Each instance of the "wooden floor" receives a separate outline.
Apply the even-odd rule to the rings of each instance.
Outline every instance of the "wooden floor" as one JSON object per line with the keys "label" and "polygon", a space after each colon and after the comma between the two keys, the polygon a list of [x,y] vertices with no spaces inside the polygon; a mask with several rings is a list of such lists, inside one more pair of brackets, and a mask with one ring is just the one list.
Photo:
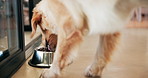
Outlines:
{"label": "wooden floor", "polygon": [[[146,28],[129,28],[122,31],[122,32],[120,44],[119,43],[118,48],[113,54],[111,62],[108,64],[104,70],[101,78],[148,78],[148,29]],[[84,75],[84,71],[86,67],[90,64],[93,59],[97,44],[99,36],[98,35],[94,35],[92,36],[88,36],[84,41],[78,53],[78,57],[74,62],[73,64],[66,68],[64,70],[62,74],[62,78],[85,78]],[[12,77],[13,78],[39,78],[39,76],[43,70],[44,69],[39,68],[35,68],[28,65],[28,60],[32,59],[31,58],[31,56],[25,63]],[[100,78],[98,77],[97,77],[95,78]]]}

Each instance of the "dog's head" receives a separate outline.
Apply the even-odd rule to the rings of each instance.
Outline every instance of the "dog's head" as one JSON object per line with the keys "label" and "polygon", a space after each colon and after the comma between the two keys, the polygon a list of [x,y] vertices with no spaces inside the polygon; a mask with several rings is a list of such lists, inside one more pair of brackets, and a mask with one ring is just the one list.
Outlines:
{"label": "dog's head", "polygon": [[42,32],[42,43],[45,47],[47,43],[48,44],[49,44],[51,48],[55,48],[57,43],[57,36],[54,32],[53,34],[54,28],[55,27],[51,25],[47,18],[42,12],[43,11],[38,10],[40,9],[34,8],[33,13],[32,20],[31,18],[31,23],[32,29],[31,38],[35,35],[37,27],[38,26],[39,26]]}
{"label": "dog's head", "polygon": [[[89,29],[86,21],[88,20],[83,18],[87,18],[79,8],[74,8],[74,11],[70,10],[72,9],[66,6],[70,6],[69,4],[67,5],[67,3],[63,3],[61,0],[61,2],[58,0],[43,0],[39,2],[34,9],[33,12],[32,21],[31,19],[32,27],[32,32],[31,37],[33,37],[36,31],[37,27],[37,25],[39,26],[42,31],[42,35],[43,37],[42,41],[43,41],[42,43],[46,41],[57,40],[58,39],[52,39],[50,40],[50,38],[58,38],[56,37],[52,37],[50,36],[53,32],[59,35],[58,37],[66,38],[66,39],[70,37],[73,33],[77,31],[81,32],[81,34],[86,35],[88,33],[88,29]],[[77,6],[76,4],[75,6]]]}

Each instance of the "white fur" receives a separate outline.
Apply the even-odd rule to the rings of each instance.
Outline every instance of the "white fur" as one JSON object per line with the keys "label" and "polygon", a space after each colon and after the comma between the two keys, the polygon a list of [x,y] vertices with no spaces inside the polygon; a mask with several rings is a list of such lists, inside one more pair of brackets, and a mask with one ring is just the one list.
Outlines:
{"label": "white fur", "polygon": [[[74,19],[75,17],[76,23],[80,20],[77,20],[82,17],[82,14],[85,14],[86,15],[88,20],[87,20],[90,32],[88,33],[91,34],[99,34],[97,33],[101,34],[112,33],[119,31],[124,28],[125,24],[125,19],[121,19],[121,17],[117,14],[115,9],[115,5],[117,1],[118,0],[76,0],[72,1],[68,0],[60,0],[62,3],[66,5],[68,9],[71,13],[73,17]],[[126,21],[128,19],[127,17]]]}
{"label": "white fur", "polygon": [[[119,7],[122,7],[121,10],[124,9],[129,9],[125,7],[127,6],[116,6],[117,2],[121,0],[71,0],[59,0],[60,2],[64,4],[71,14],[75,22],[75,26],[77,26],[77,28],[82,21],[80,19],[84,18],[83,17],[83,15],[87,16],[87,21],[89,29],[89,34],[104,34],[113,33],[119,31],[124,28],[127,22],[128,20],[129,22],[130,17],[129,17],[131,10],[127,10],[129,11],[125,13],[127,14],[121,13],[119,15],[119,10],[115,10]],[[41,10],[44,15],[45,15],[48,22],[50,22],[54,28],[54,29],[51,30],[55,33],[55,31],[56,33],[58,28],[56,28],[55,27],[59,27],[57,26],[60,25],[57,21],[58,21],[57,16],[51,11],[50,7],[53,7],[51,6],[50,5],[50,0],[42,0],[40,4],[41,4],[41,6],[39,5],[36,6],[40,6],[36,8],[40,10]],[[133,0],[129,0],[129,2],[133,2]],[[138,3],[136,2],[140,0],[135,0],[135,3]],[[124,18],[122,18],[122,14],[124,14]],[[144,0],[142,0],[146,2],[148,1]],[[42,5],[43,3],[45,5]],[[52,26],[47,26],[50,27],[51,27]],[[50,29],[52,28],[48,28]]]}
{"label": "white fur", "polygon": [[[89,34],[102,34],[113,33],[119,31],[124,28],[125,24],[125,19],[123,19],[118,15],[115,9],[115,5],[117,1],[118,0],[72,0],[74,1],[68,0],[58,0],[60,1],[64,4],[69,11],[73,17],[73,18],[75,21],[75,25],[78,27],[81,21],[79,20],[83,18],[83,14],[87,16],[87,20],[89,29]],[[50,8],[50,2],[47,1],[49,0],[42,0],[40,4],[45,4],[41,6],[40,5],[36,5],[40,7],[37,7],[37,9],[42,11],[43,15],[45,15],[46,18],[49,23],[53,25],[52,26],[57,27],[57,25],[59,25],[57,21],[59,20],[57,18],[56,20],[56,15],[53,13],[52,12]],[[56,28],[52,29],[52,30],[54,33],[57,32]],[[51,28],[47,28],[50,29],[51,31]],[[47,26],[50,27],[52,27],[51,26]],[[129,16],[125,16],[127,17]],[[126,19],[127,20],[128,18]]]}
{"label": "white fur", "polygon": [[[46,21],[51,24],[49,25],[51,26],[43,26],[45,27],[49,30],[56,34],[57,34],[57,28],[56,28],[58,25],[56,21],[57,21],[55,17],[57,16],[53,13],[52,14],[52,10],[53,9],[49,8],[53,6],[50,6],[50,2],[47,0],[43,0],[39,3],[41,4],[37,4],[37,7],[34,8],[38,10],[46,17]],[[44,4],[44,5],[43,6],[43,4]]]}

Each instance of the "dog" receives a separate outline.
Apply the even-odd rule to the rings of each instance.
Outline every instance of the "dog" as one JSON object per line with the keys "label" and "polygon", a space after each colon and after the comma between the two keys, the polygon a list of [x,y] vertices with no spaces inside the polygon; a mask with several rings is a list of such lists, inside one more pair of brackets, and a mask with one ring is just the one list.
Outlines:
{"label": "dog", "polygon": [[41,0],[36,6],[33,10],[33,16],[31,21],[32,23],[32,32],[31,36],[33,36],[34,35],[36,31],[37,25],[41,28],[42,32],[42,44],[45,44],[45,40],[50,40],[49,36],[53,33],[57,35],[57,44],[54,44],[54,43],[56,39],[52,38],[51,42],[51,44],[53,40],[53,45],[57,45],[55,54],[53,62],[51,68],[44,71],[41,75],[42,78],[58,78],[65,67],[71,64],[76,56],[78,50],[80,45],[85,37],[89,35],[95,34],[99,34],[100,36],[98,47],[95,58],[92,64],[87,67],[85,72],[85,76],[89,77],[93,77],[99,75],[101,76],[101,74],[105,66],[107,65],[111,58],[111,56],[113,52],[116,48],[120,35],[120,31],[126,27],[123,27],[127,24],[131,17],[131,13],[133,9],[141,6],[143,7],[147,7],[148,5],[148,0]]}

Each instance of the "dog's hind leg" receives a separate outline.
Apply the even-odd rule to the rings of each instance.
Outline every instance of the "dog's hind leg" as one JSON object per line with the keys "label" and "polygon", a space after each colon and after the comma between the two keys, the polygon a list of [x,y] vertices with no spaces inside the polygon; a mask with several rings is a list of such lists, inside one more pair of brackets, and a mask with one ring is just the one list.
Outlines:
{"label": "dog's hind leg", "polygon": [[93,77],[98,75],[99,73],[99,77],[100,76],[103,70],[103,69],[110,60],[110,58],[114,49],[115,49],[116,45],[120,35],[120,33],[115,33],[113,34],[102,35],[98,38],[100,38],[99,41],[98,47],[97,50],[93,63],[89,66],[88,67],[85,72],[85,76],[89,77]]}
{"label": "dog's hind leg", "polygon": [[41,76],[43,77],[41,78],[57,78],[60,74],[63,68],[68,65],[71,64],[74,58],[75,57],[79,46],[82,41],[82,36],[80,31],[78,30],[74,30],[69,36],[65,38],[63,35],[65,33],[62,33],[62,32],[58,34],[58,40],[57,47],[54,58],[53,63],[50,69],[47,70],[43,72]]}

